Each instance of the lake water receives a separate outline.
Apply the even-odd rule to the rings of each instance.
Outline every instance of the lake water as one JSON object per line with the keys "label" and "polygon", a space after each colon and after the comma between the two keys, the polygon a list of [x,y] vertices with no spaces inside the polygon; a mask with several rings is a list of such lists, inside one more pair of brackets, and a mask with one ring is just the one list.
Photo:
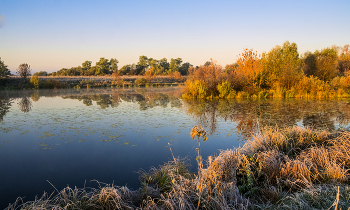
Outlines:
{"label": "lake water", "polygon": [[181,87],[163,87],[165,88],[90,89],[11,91],[0,91],[0,208],[4,208],[18,197],[25,197],[25,201],[34,199],[36,195],[41,196],[44,191],[50,194],[55,190],[50,183],[59,190],[67,186],[74,187],[98,187],[95,181],[129,187],[135,189],[139,187],[137,172],[141,169],[148,171],[151,166],[158,166],[173,159],[168,144],[169,143],[175,157],[188,158],[194,171],[197,167],[195,161],[197,142],[190,137],[192,126],[201,124],[209,134],[207,141],[201,144],[201,150],[204,160],[207,156],[218,154],[220,150],[233,148],[244,144],[244,140],[252,134],[259,132],[264,126],[312,126],[318,129],[335,130],[349,127],[350,119],[350,104],[348,100],[330,101],[304,100],[223,100],[206,101],[196,100],[181,100]]}

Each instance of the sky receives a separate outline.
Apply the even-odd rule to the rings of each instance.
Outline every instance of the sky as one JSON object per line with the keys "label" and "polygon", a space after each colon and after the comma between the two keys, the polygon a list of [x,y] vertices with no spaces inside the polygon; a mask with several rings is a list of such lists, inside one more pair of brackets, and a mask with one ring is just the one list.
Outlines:
{"label": "sky", "polygon": [[123,1],[111,0],[0,0],[0,57],[14,74],[20,63],[27,63],[31,66],[32,72],[43,71],[51,72],[64,68],[77,67],[87,60],[91,60],[94,66],[100,57],[115,58],[119,60],[119,68],[127,64],[137,63],[140,55],[144,55],[155,59],[168,58],[182,58],[183,62],[188,62],[195,66],[201,65],[212,58],[219,64],[224,66],[235,62],[238,56],[246,47],[251,48],[259,53],[267,52],[277,45],[282,45],[285,41],[294,42],[298,45],[299,53],[318,50],[334,45],[343,46],[350,43],[350,1],[306,0],[283,1],[218,0],[214,1],[202,0],[127,0]]}

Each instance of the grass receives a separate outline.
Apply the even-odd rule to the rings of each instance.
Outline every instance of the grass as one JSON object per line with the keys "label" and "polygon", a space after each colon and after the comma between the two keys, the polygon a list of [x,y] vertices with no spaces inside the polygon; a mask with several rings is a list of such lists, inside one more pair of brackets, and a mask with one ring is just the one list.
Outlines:
{"label": "grass", "polygon": [[310,128],[295,127],[283,128],[268,128],[259,134],[251,138],[241,147],[234,150],[225,150],[215,157],[210,156],[203,162],[206,167],[200,168],[198,175],[190,172],[186,161],[176,159],[157,168],[152,168],[149,172],[141,171],[140,176],[141,187],[134,191],[127,188],[110,185],[102,186],[98,189],[72,189],[68,187],[59,192],[54,197],[46,194],[32,202],[22,203],[20,199],[8,207],[7,210],[18,209],[348,209],[350,205],[349,171],[350,165],[350,131],[331,132],[314,130]]}

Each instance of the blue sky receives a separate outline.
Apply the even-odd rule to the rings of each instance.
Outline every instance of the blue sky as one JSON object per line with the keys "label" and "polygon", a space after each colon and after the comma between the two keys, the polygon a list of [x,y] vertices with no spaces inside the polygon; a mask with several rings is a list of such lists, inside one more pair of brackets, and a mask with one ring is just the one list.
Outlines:
{"label": "blue sky", "polygon": [[89,0],[82,1],[76,0],[0,0],[0,57],[10,69],[13,74],[20,63],[30,63],[33,72],[45,70],[49,72],[81,65],[86,59],[95,63],[101,57],[119,59],[119,68],[124,64],[137,63],[139,55],[145,55],[156,59],[167,58],[180,58],[194,65],[200,65],[212,58],[223,66],[235,62],[239,53],[246,47],[252,48],[260,53],[270,50],[277,45],[282,45],[284,41],[296,42],[299,48],[299,53],[325,48],[333,45],[342,46],[350,43],[350,1],[305,1],[247,1],[219,0],[215,1],[197,0],[190,1],[150,0],[145,1],[137,0],[116,1],[108,0],[93,1]]}

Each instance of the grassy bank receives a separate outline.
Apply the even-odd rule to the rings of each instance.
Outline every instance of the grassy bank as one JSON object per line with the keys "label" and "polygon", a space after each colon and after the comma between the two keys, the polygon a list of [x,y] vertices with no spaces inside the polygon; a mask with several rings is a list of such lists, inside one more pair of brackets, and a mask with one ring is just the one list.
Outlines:
{"label": "grassy bank", "polygon": [[157,76],[153,78],[146,78],[143,76],[121,76],[116,78],[110,75],[108,76],[33,76],[29,77],[25,80],[18,76],[11,76],[7,78],[0,79],[0,90],[21,89],[48,89],[71,88],[80,88],[103,87],[123,87],[162,86],[171,86],[176,85],[183,84],[187,77],[181,77],[177,78],[173,76]]}
{"label": "grassy bank", "polygon": [[153,168],[148,172],[141,172],[140,179],[141,187],[137,190],[131,190],[126,187],[120,187],[109,185],[102,186],[98,189],[73,189],[69,187],[57,192],[55,196],[45,194],[40,199],[22,204],[20,200],[11,205],[7,209],[142,209],[341,209],[346,209],[350,207],[350,192],[349,181],[350,155],[349,151],[350,143],[350,131],[329,132],[313,130],[309,128],[292,127],[283,129],[273,128],[266,129],[259,135],[253,137],[246,142],[244,146],[236,149],[223,151],[216,157],[208,157],[202,169],[196,174],[189,171],[186,161],[176,159],[157,168]]}

